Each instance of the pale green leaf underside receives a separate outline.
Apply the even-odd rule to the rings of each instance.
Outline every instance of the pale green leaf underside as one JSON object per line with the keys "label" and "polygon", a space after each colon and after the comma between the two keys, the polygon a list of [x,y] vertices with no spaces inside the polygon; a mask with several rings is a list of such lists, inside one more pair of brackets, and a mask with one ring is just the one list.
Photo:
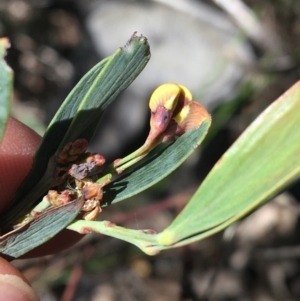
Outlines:
{"label": "pale green leaf underside", "polygon": [[163,244],[170,244],[181,245],[195,241],[216,233],[250,212],[284,189],[287,185],[300,178],[300,166],[299,162],[300,146],[300,81],[260,115],[234,144],[223,156],[208,175],[195,194],[184,209],[168,228],[159,235],[159,241]]}
{"label": "pale green leaf underside", "polygon": [[83,200],[78,199],[78,200],[63,206],[54,208],[43,214],[42,214],[30,223],[22,228],[17,230],[13,233],[0,237],[0,255],[13,258],[17,258],[47,241],[67,226],[69,222],[75,219],[83,204]]}

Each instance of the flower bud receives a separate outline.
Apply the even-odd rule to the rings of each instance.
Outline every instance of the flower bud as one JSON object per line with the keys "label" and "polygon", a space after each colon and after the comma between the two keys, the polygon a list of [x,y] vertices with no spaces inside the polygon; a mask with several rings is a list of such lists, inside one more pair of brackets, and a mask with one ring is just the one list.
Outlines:
{"label": "flower bud", "polygon": [[67,143],[57,156],[56,161],[59,164],[65,164],[76,161],[78,157],[78,156],[86,152],[86,151],[88,147],[88,142],[85,138],[80,138],[72,142]]}
{"label": "flower bud", "polygon": [[49,190],[47,195],[46,197],[49,202],[55,207],[61,206],[66,204],[72,201],[73,199],[74,193],[72,190],[68,190],[68,189],[60,193],[57,192],[59,191],[53,190]]}
{"label": "flower bud", "polygon": [[86,158],[86,162],[88,163],[92,163],[92,162],[96,165],[94,166],[101,167],[105,162],[105,158],[101,154],[95,153],[96,154],[91,154]]}
{"label": "flower bud", "polygon": [[69,155],[77,155],[82,154],[87,150],[88,146],[88,142],[87,140],[83,138],[79,138],[73,142],[69,151]]}

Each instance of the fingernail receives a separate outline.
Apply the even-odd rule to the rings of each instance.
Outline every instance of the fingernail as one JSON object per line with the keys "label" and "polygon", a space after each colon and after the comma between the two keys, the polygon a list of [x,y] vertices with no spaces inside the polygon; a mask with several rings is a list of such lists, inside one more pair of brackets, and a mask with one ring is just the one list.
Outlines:
{"label": "fingernail", "polygon": [[0,301],[37,301],[39,300],[30,286],[19,277],[12,275],[7,274],[5,275],[0,275]]}

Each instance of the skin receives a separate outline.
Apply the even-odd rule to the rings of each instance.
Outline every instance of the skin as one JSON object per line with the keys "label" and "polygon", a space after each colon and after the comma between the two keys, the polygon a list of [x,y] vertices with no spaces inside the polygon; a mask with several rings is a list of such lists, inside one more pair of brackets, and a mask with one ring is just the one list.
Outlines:
{"label": "skin", "polygon": [[[13,197],[17,189],[24,179],[30,170],[32,163],[32,158],[36,149],[41,141],[41,137],[36,133],[20,122],[10,117],[3,140],[0,146],[0,187],[1,191],[0,208],[0,212],[4,210],[6,206]],[[38,300],[25,277],[14,267],[4,259],[0,257],[0,301],[4,300],[17,301]],[[58,252],[76,243],[82,236],[72,231],[64,230],[51,240],[26,254],[24,258],[41,256]]]}

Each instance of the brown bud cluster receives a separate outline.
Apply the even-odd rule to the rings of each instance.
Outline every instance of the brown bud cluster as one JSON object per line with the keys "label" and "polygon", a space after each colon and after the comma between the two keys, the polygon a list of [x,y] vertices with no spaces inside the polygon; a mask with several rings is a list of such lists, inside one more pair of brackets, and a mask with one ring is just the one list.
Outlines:
{"label": "brown bud cluster", "polygon": [[88,142],[85,138],[80,138],[72,142],[68,142],[65,146],[60,152],[56,158],[56,162],[57,164],[54,177],[59,181],[63,181],[68,175],[78,180],[81,180],[87,177],[91,171],[102,166],[105,162],[105,158],[101,155],[97,153],[91,153],[86,151],[88,147]]}
{"label": "brown bud cluster", "polygon": [[94,163],[96,167],[100,167],[105,163],[105,159],[104,156],[101,155],[97,153],[93,153],[95,154],[88,154],[88,156],[85,161],[87,162],[85,163]]}
{"label": "brown bud cluster", "polygon": [[78,198],[83,198],[85,202],[81,210],[85,212],[82,218],[89,220],[94,220],[101,211],[100,203],[103,197],[103,186],[110,182],[110,180],[104,181],[100,183],[94,183],[91,179],[87,178],[92,171],[101,167],[105,163],[105,159],[101,154],[87,152],[88,145],[88,141],[82,138],[80,138],[72,142],[67,143],[55,159],[57,164],[54,177],[61,183],[68,181],[69,179],[72,184],[75,178],[76,187],[74,190],[66,189],[60,193],[55,190],[49,190],[46,198],[53,207],[61,206],[70,202]]}
{"label": "brown bud cluster", "polygon": [[47,195],[46,198],[49,202],[50,203],[55,207],[61,206],[66,204],[72,201],[76,198],[77,195],[75,191],[67,189],[59,193],[58,191],[54,190],[49,190]]}
{"label": "brown bud cluster", "polygon": [[79,155],[85,153],[88,147],[88,142],[86,139],[80,138],[72,142],[67,143],[57,156],[56,161],[58,164],[62,164],[64,165],[74,161],[78,159]]}
{"label": "brown bud cluster", "polygon": [[71,168],[69,168],[68,173],[70,175],[74,178],[78,180],[81,180],[87,177],[90,172],[96,168],[98,168],[102,166],[105,162],[105,158],[101,155],[96,153],[97,154],[85,153],[85,158],[76,164],[72,164]]}
{"label": "brown bud cluster", "polygon": [[85,179],[81,181],[76,180],[77,189],[80,190],[82,195],[85,200],[85,202],[81,210],[85,212],[83,216],[84,220],[95,220],[99,214],[102,210],[100,206],[103,196],[103,187],[109,183],[110,181],[109,179],[100,183],[95,183],[91,181],[93,180],[85,178],[87,179]]}

